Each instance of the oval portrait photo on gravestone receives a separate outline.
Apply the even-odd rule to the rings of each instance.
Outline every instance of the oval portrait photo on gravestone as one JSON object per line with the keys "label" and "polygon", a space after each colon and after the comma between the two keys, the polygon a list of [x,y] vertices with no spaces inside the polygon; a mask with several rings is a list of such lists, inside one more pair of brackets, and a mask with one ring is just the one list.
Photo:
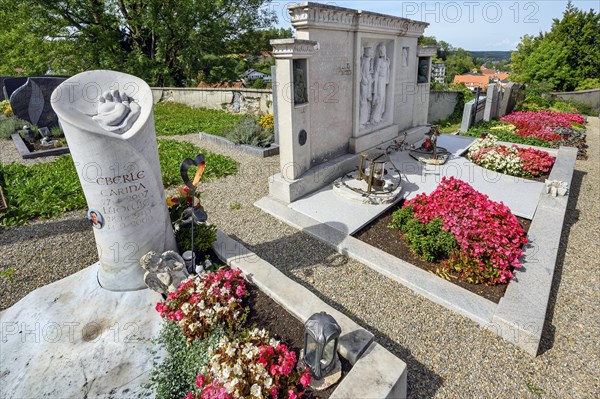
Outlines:
{"label": "oval portrait photo on gravestone", "polygon": [[93,209],[89,209],[87,213],[87,217],[93,227],[97,229],[101,229],[104,225],[104,220],[101,214],[97,210]]}

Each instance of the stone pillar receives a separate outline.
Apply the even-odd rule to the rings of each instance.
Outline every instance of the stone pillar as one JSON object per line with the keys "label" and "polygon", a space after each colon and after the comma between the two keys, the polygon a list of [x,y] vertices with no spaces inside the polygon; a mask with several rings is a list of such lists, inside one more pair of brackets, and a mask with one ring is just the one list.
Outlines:
{"label": "stone pillar", "polygon": [[118,72],[102,70],[85,72],[72,77],[57,87],[52,96],[53,106],[66,137],[88,205],[88,217],[92,223],[100,261],[98,280],[102,287],[112,291],[129,291],[147,288],[143,279],[144,271],[139,265],[140,258],[149,251],[163,252],[177,249],[167,208],[158,155],[153,116],[153,102],[151,90],[142,79]]}
{"label": "stone pillar", "polygon": [[310,80],[308,63],[310,58],[314,53],[317,42],[308,40],[290,39],[271,40],[276,61],[276,70],[277,84],[274,88],[277,99],[276,108],[279,137],[281,176],[287,180],[294,180],[300,178],[311,166],[311,148],[310,144],[311,130],[310,119],[309,84]]}

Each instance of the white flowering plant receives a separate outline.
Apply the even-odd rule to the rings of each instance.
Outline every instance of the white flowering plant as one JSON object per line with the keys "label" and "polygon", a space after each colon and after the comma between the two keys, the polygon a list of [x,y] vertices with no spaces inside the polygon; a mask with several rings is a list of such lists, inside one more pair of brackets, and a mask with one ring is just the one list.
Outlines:
{"label": "white flowering plant", "polygon": [[185,399],[227,399],[250,398],[276,398],[297,399],[303,395],[303,388],[310,384],[311,376],[307,370],[303,372],[296,371],[295,367],[297,362],[296,354],[285,345],[269,336],[267,331],[256,329],[247,330],[236,338],[222,337],[218,346],[210,352],[211,359],[205,373],[198,375],[196,381],[197,391],[188,393]]}
{"label": "white flowering plant", "polygon": [[490,134],[484,138],[476,140],[471,146],[468,151],[468,159],[480,166],[487,169],[514,176],[523,177],[537,177],[550,170],[554,162],[554,158],[550,156],[547,152],[530,148],[521,148],[514,145],[509,147],[499,144],[496,136]]}

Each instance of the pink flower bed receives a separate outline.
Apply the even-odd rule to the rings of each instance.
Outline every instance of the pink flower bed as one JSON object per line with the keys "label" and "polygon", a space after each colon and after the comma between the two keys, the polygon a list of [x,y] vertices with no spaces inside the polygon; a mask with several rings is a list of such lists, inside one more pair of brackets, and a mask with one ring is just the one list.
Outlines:
{"label": "pink flower bed", "polygon": [[224,337],[213,353],[209,373],[197,375],[196,386],[201,392],[197,394],[189,393],[185,399],[231,399],[256,397],[257,398],[272,398],[299,399],[303,394],[303,389],[310,384],[311,376],[307,371],[302,372],[296,371],[296,354],[285,345],[269,337],[265,330],[253,329],[246,338],[230,340]]}
{"label": "pink flower bed", "polygon": [[562,127],[570,128],[572,122],[580,124],[584,124],[585,122],[582,116],[578,114],[560,113],[546,110],[537,112],[514,112],[503,117],[501,121],[510,123],[516,126],[517,130],[517,134],[526,137],[536,137],[546,141],[551,141],[558,140],[562,138],[551,129]]}
{"label": "pink flower bed", "polygon": [[218,323],[228,327],[233,328],[244,319],[245,311],[242,305],[242,299],[247,293],[245,281],[241,276],[241,270],[221,270],[217,272],[205,274],[195,280],[191,278],[182,282],[176,292],[169,293],[166,301],[157,303],[156,309],[162,317],[173,321],[177,321],[183,332],[189,340],[206,338]]}
{"label": "pink flower bed", "polygon": [[513,276],[511,268],[521,268],[519,258],[522,254],[521,246],[528,242],[525,232],[516,218],[504,204],[491,201],[487,196],[476,191],[466,182],[451,177],[444,178],[436,189],[430,195],[421,194],[411,200],[406,202],[405,206],[413,206],[415,218],[426,224],[440,217],[443,223],[442,228],[455,236],[460,248],[446,263],[449,267],[462,273],[469,282],[490,284],[507,283]]}

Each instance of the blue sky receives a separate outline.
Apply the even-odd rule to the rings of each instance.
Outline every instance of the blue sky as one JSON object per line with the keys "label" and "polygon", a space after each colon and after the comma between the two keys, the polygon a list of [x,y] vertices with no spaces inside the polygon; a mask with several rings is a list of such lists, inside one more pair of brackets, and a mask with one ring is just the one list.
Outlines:
{"label": "blue sky", "polygon": [[[487,1],[398,1],[394,0],[380,1],[333,1],[321,0],[320,2],[348,8],[359,9],[404,17],[431,23],[424,33],[428,36],[434,36],[439,40],[444,40],[454,46],[474,51],[491,51],[514,50],[524,34],[535,34],[550,30],[553,18],[561,18],[568,0],[520,1],[513,0]],[[296,2],[271,0],[271,6],[277,13],[280,27],[291,27],[285,5]],[[599,0],[575,0],[575,6],[586,11],[592,9],[599,11]]]}

